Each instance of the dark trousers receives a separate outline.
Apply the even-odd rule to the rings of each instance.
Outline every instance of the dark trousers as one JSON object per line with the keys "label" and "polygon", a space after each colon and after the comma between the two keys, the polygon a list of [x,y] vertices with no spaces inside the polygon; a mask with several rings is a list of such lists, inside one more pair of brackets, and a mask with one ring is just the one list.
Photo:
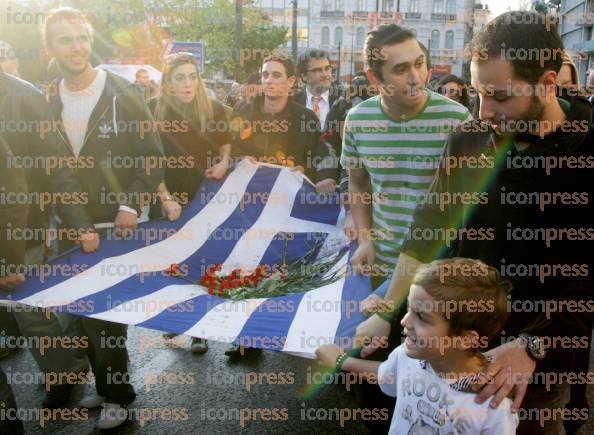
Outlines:
{"label": "dark trousers", "polygon": [[[379,420],[375,421],[369,420],[363,422],[371,434],[388,434],[396,401],[396,398],[385,395],[377,384],[371,384],[365,381],[363,381],[351,389],[355,396],[358,407],[372,411],[374,409],[388,409],[389,418],[385,420]],[[398,311],[392,324],[387,347],[379,349],[365,359],[376,361],[386,361],[390,353],[401,344],[402,326],[401,328],[400,321],[406,313],[406,304],[402,309]],[[373,288],[377,291],[381,286],[380,294],[383,296],[388,285],[392,277],[384,278],[373,277],[372,282]]]}
{"label": "dark trousers", "polygon": [[134,401],[136,397],[134,390],[129,381],[128,366],[128,356],[126,348],[127,330],[127,325],[120,324],[87,317],[81,317],[81,325],[83,332],[88,338],[87,355],[95,376],[97,393],[105,398],[105,402],[126,405]]}
{"label": "dark trousers", "polygon": [[[88,337],[88,346],[86,353],[92,368],[96,381],[96,388],[99,395],[105,397],[105,402],[126,405],[134,401],[136,397],[135,391],[129,382],[128,365],[128,355],[126,347],[127,331],[127,325],[86,317],[73,315],[68,317],[64,329],[66,334],[73,336],[78,335]],[[71,247],[72,243],[66,242],[59,245],[59,251],[63,252]]]}
{"label": "dark trousers", "polygon": [[[532,384],[528,387],[526,395],[521,405],[519,412],[520,423],[516,432],[517,435],[562,435],[566,433],[564,429],[564,420],[554,411],[566,408],[569,400],[570,389],[568,384],[556,384],[550,386],[550,391],[546,390],[545,386]],[[586,420],[581,420],[581,424],[587,423],[587,413]],[[551,418],[545,418],[551,416]]]}
{"label": "dark trousers", "polygon": [[0,435],[11,435],[15,434],[19,435],[24,433],[23,423],[16,417],[17,406],[11,386],[8,384],[6,376],[2,369],[0,367],[0,412],[4,413],[0,415]]}
{"label": "dark trousers", "polygon": [[[582,383],[580,384],[574,384],[570,385],[570,400],[566,407],[569,409],[581,410],[589,408],[587,397],[587,383]],[[589,365],[591,345],[591,339],[589,339],[587,349],[572,349],[572,355],[574,362],[574,367],[573,372],[585,374],[589,372]],[[574,435],[585,422],[574,419],[564,421],[564,427],[567,435]]]}
{"label": "dark trousers", "polygon": [[12,336],[17,337],[21,335],[20,331],[13,312],[9,311],[8,307],[4,306],[0,306],[0,333],[6,336]]}

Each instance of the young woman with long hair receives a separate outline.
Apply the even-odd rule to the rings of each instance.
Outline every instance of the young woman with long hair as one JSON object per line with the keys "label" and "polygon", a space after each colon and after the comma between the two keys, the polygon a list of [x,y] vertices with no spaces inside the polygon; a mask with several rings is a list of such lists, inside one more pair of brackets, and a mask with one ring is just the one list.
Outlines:
{"label": "young woman with long hair", "polygon": [[[163,215],[171,220],[177,219],[181,212],[180,202],[183,206],[194,198],[200,183],[204,177],[219,179],[225,176],[229,167],[231,147],[228,121],[224,105],[208,97],[200,74],[197,60],[190,53],[174,53],[165,59],[159,96],[153,99],[149,103],[161,132],[164,151],[168,161],[164,182],[159,189],[159,196]],[[176,164],[168,164],[173,160]]]}
{"label": "young woman with long hair", "polygon": [[[165,59],[159,96],[153,99],[149,103],[161,132],[164,152],[167,159],[164,182],[160,184],[158,193],[163,216],[171,220],[177,220],[181,213],[181,204],[185,204],[193,199],[203,178],[219,179],[225,176],[229,167],[231,150],[228,118],[223,104],[207,96],[206,89],[199,73],[198,62],[190,53],[175,53]],[[191,347],[193,353],[202,353],[207,351],[207,340],[193,337]],[[165,334],[165,338],[173,338],[176,334]]]}

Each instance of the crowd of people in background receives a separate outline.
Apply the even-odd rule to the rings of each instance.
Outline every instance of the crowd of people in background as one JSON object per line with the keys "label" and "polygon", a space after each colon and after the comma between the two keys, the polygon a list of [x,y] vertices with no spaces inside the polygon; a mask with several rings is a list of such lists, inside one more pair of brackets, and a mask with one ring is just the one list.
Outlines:
{"label": "crowd of people in background", "polygon": [[[590,346],[572,353],[568,361],[558,349],[542,349],[542,338],[566,334],[591,337],[593,315],[557,313],[550,319],[506,311],[506,298],[522,301],[542,297],[552,300],[592,300],[592,277],[543,280],[507,275],[514,287],[501,280],[499,265],[524,262],[566,264],[590,263],[570,242],[561,242],[552,250],[527,241],[493,242],[494,238],[459,238],[451,245],[444,240],[414,238],[425,230],[494,228],[495,240],[505,239],[506,225],[584,228],[592,226],[592,207],[512,206],[499,198],[501,192],[590,192],[594,185],[591,169],[546,171],[505,168],[489,174],[477,167],[444,167],[447,158],[529,158],[540,156],[593,158],[592,108],[586,97],[594,91],[594,66],[584,88],[569,55],[541,63],[501,58],[499,46],[562,50],[561,39],[531,12],[510,12],[495,19],[473,40],[470,53],[472,82],[452,74],[434,78],[429,53],[412,31],[394,24],[380,26],[368,34],[365,46],[367,70],[355,73],[347,84],[337,80],[328,51],[310,48],[295,63],[280,54],[262,58],[261,67],[243,82],[205,84],[197,61],[190,53],[174,53],[165,58],[160,83],[153,81],[145,68],[137,70],[134,83],[90,64],[94,30],[82,11],[66,8],[51,11],[44,23],[44,45],[52,59],[47,69],[51,82],[41,91],[19,78],[18,62],[7,43],[0,41],[0,112],[7,119],[41,122],[49,119],[57,127],[41,138],[35,133],[0,131],[0,185],[8,191],[36,192],[46,190],[88,193],[88,202],[83,205],[58,201],[51,210],[0,203],[0,235],[9,227],[46,229],[55,225],[76,229],[76,238],[48,247],[44,240],[1,240],[0,256],[9,264],[43,264],[51,250],[61,253],[78,243],[86,253],[98,250],[101,235],[112,232],[125,237],[143,220],[162,219],[177,221],[205,178],[221,180],[243,159],[279,165],[304,174],[320,194],[340,193],[346,211],[345,234],[358,244],[350,262],[357,273],[370,274],[375,292],[361,304],[369,318],[357,328],[362,350],[355,355],[332,345],[317,349],[321,362],[336,369],[379,376],[380,384],[363,382],[356,389],[362,408],[389,407],[391,422],[369,422],[372,433],[400,433],[429,425],[416,411],[421,401],[434,402],[427,393],[406,396],[405,380],[414,377],[436,384],[449,398],[436,405],[439,425],[454,433],[562,433],[564,421],[519,421],[516,413],[520,406],[537,408],[587,407],[585,388],[556,385],[549,392],[524,380],[537,370],[588,371]],[[117,427],[128,419],[127,407],[137,396],[130,382],[108,383],[107,376],[117,372],[127,379],[128,353],[125,346],[106,348],[100,344],[107,336],[119,343],[126,342],[127,327],[111,321],[41,311],[13,314],[18,333],[27,336],[86,336],[90,344],[84,353],[56,347],[44,355],[30,349],[43,373],[93,372],[97,390],[79,403],[84,408],[103,407],[97,425],[101,430]],[[14,156],[54,156],[94,159],[94,167],[63,167],[46,175],[43,168],[21,168],[5,164]],[[426,308],[429,302],[486,299],[495,301],[495,311],[478,317],[465,309],[450,318]],[[108,161],[116,156],[164,157],[193,164],[159,168],[113,168]],[[56,408],[67,406],[74,384],[62,383],[49,387],[43,407]],[[467,343],[441,353],[421,345],[422,340],[455,336]],[[461,266],[485,272],[475,277],[456,276],[445,283],[435,279],[441,269]],[[489,201],[438,203],[418,197],[452,197],[465,192],[489,195]],[[0,399],[8,409],[17,406],[4,374],[0,373]],[[504,94],[508,82],[540,89],[531,96]],[[23,274],[0,276],[0,290],[9,291],[25,280]],[[508,131],[507,121],[541,123],[536,131]],[[0,432],[23,433],[19,420],[3,420]],[[142,120],[159,127],[141,133],[125,127]],[[233,346],[225,353],[233,359],[258,350]],[[193,337],[191,352],[208,352],[208,341]],[[552,127],[567,122],[581,125],[583,130],[568,132]],[[476,342],[485,335],[489,342],[487,354],[476,351]],[[496,341],[502,328],[514,339],[506,344]],[[467,373],[453,383],[444,381],[446,373]],[[506,373],[522,376],[510,383]],[[476,56],[479,51],[491,55],[487,60]],[[377,346],[383,336],[390,346]],[[119,200],[105,201],[111,192]],[[566,421],[567,433],[576,430]]]}

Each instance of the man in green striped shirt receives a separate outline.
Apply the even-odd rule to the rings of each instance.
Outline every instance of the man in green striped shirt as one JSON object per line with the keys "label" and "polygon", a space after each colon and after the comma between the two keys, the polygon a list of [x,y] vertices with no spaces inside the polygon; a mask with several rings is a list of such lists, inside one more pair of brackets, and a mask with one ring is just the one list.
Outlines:
{"label": "man in green striped shirt", "polygon": [[345,124],[341,162],[349,172],[349,190],[352,214],[358,233],[359,246],[352,258],[352,264],[358,273],[375,275],[374,284],[378,284],[389,276],[394,269],[401,245],[406,238],[416,205],[423,201],[437,167],[449,133],[459,124],[472,118],[466,107],[425,88],[428,74],[426,54],[411,30],[392,24],[382,26],[369,33],[365,47],[365,57],[369,68],[367,74],[371,84],[379,90],[379,95],[363,102],[349,111]]}

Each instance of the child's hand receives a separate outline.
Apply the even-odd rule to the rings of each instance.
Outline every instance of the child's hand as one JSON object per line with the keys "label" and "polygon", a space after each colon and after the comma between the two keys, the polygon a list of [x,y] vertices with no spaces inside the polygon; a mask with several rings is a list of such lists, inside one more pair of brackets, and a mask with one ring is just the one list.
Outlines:
{"label": "child's hand", "polygon": [[316,349],[316,354],[321,363],[325,366],[330,368],[334,368],[336,364],[336,359],[341,353],[340,348],[335,344],[327,344],[320,347]]}
{"label": "child's hand", "polygon": [[368,316],[377,312],[379,307],[381,307],[384,300],[383,298],[376,295],[372,293],[372,294],[360,302],[360,311],[362,311],[364,315]]}

